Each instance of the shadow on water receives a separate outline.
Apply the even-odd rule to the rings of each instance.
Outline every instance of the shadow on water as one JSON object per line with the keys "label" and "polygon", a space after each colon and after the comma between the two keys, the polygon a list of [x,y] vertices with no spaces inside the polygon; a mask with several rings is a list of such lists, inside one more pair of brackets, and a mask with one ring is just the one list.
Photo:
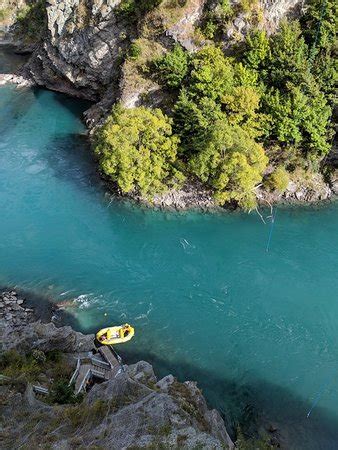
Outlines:
{"label": "shadow on water", "polygon": [[0,73],[12,73],[18,70],[29,58],[30,54],[20,54],[16,53],[16,47],[9,44],[0,44]]}
{"label": "shadow on water", "polygon": [[83,99],[75,98],[66,94],[36,87],[32,89],[35,99],[38,100],[47,90],[52,96],[52,100],[58,103],[65,108],[76,117],[81,117],[83,113],[93,105],[93,102]]}
{"label": "shadow on water", "polygon": [[91,149],[89,140],[87,134],[67,134],[66,136],[62,135],[57,135],[52,138],[48,144],[51,150],[40,158],[45,158],[49,168],[51,168],[55,176],[62,181],[71,183],[81,187],[96,186],[98,187],[103,185],[97,171],[97,167],[93,153]]}
{"label": "shadow on water", "polygon": [[[278,430],[279,439],[283,447],[295,449],[337,449],[338,435],[337,422],[327,410],[317,405],[308,419],[307,414],[313,404],[295,395],[292,391],[278,385],[259,379],[249,384],[240,384],[217,375],[212,369],[205,370],[185,362],[176,362],[175,366],[154,354],[146,351],[136,353],[121,346],[117,349],[127,363],[134,363],[142,359],[150,362],[153,366],[157,375],[161,377],[171,373],[181,381],[188,380],[195,380],[205,395],[210,406],[219,410],[224,418],[228,430],[233,438],[238,424],[247,436],[253,437],[264,428],[268,430],[271,425]],[[320,435],[321,447],[317,442]]]}
{"label": "shadow on water", "polygon": [[[130,364],[142,360],[150,362],[153,366],[158,378],[171,373],[181,381],[190,380],[195,380],[203,391],[210,407],[216,408],[221,412],[230,435],[234,438],[238,424],[247,436],[254,437],[263,431],[267,432],[271,426],[277,430],[274,435],[285,449],[317,449],[329,450],[337,449],[338,435],[337,422],[327,410],[318,406],[313,411],[309,419],[307,413],[313,404],[295,395],[292,391],[278,385],[267,382],[258,378],[249,384],[244,384],[218,376],[212,369],[206,370],[182,361],[177,361],[174,366],[169,362],[148,350],[137,352],[131,350],[132,342],[124,346],[117,346],[117,350],[126,363]],[[15,287],[14,289],[27,301],[27,305],[33,307],[41,320],[48,323],[54,315],[56,326],[69,325],[75,330],[79,330],[80,326],[76,318],[68,312],[55,309],[55,301],[49,296]],[[2,287],[0,291],[14,288]]]}
{"label": "shadow on water", "polygon": [[93,105],[93,102],[84,99],[80,99],[69,96],[68,95],[59,93],[53,92],[54,96],[54,100],[61,104],[64,108],[66,108],[73,114],[78,117],[82,117],[82,114]]}

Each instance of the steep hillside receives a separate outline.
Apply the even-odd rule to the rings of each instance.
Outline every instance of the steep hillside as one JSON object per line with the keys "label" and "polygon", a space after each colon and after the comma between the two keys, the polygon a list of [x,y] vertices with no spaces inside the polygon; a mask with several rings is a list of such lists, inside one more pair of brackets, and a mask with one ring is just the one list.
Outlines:
{"label": "steep hillside", "polygon": [[[332,145],[334,132],[331,120],[335,96],[336,67],[334,61],[335,43],[336,5],[333,1],[309,0],[304,4],[297,0],[142,0],[125,0],[107,1],[95,0],[49,1],[45,4],[40,0],[11,12],[9,33],[24,49],[35,48],[32,57],[20,74],[41,86],[96,102],[85,114],[86,123],[95,135],[93,143],[102,173],[114,191],[156,206],[190,207],[239,206],[247,210],[278,201],[313,202],[330,198],[336,191],[335,157],[328,158]],[[8,23],[8,14],[4,8],[2,23]]]}

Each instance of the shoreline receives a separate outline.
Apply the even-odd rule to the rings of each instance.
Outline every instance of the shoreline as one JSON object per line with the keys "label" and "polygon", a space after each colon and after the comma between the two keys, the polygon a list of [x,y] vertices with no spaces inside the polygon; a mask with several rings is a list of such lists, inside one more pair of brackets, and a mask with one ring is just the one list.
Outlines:
{"label": "shoreline", "polygon": [[[88,358],[98,362],[94,347],[94,335],[85,335],[76,331],[70,326],[57,327],[53,322],[42,323],[36,310],[26,307],[26,299],[22,298],[15,290],[0,291],[0,332],[3,357],[1,361],[2,381],[0,388],[2,397],[5,401],[3,411],[8,418],[6,410],[9,405],[11,419],[7,424],[4,420],[3,429],[7,429],[7,439],[16,441],[25,437],[20,430],[30,423],[30,416],[40,408],[46,422],[45,431],[47,439],[52,434],[58,443],[67,442],[67,449],[71,447],[73,433],[67,426],[68,415],[62,415],[61,423],[53,424],[56,412],[68,411],[71,407],[76,413],[76,403],[82,410],[97,405],[108,408],[106,416],[110,415],[110,420],[103,423],[104,434],[100,433],[95,437],[97,424],[94,419],[90,421],[90,426],[83,430],[86,443],[96,438],[96,444],[106,447],[111,440],[111,436],[118,434],[115,443],[120,441],[119,448],[124,448],[123,442],[129,441],[128,446],[139,445],[146,448],[154,442],[169,447],[183,443],[190,448],[203,443],[203,448],[234,449],[234,444],[227,431],[222,417],[216,409],[210,409],[201,391],[195,382],[190,381],[180,382],[170,374],[158,380],[152,366],[148,362],[139,360],[134,364],[127,364],[120,362],[122,370],[100,382],[96,379],[84,387],[84,393],[76,400],[73,394],[61,401],[53,393],[59,383],[67,383],[71,374],[76,374],[76,361],[81,361],[85,365]],[[137,417],[137,421],[131,421],[125,427],[126,419],[131,414]],[[26,361],[23,366],[18,365],[21,360]],[[95,407],[95,411],[98,415],[101,410]],[[13,426],[14,419],[20,426]],[[275,438],[275,434],[271,434],[271,439]],[[22,417],[22,409],[26,413]],[[166,432],[161,431],[165,426]],[[63,432],[56,432],[62,428]],[[140,421],[143,425],[140,429]]]}
{"label": "shoreline", "polygon": [[[153,201],[150,201],[137,194],[121,194],[111,181],[96,167],[97,172],[104,184],[107,190],[107,194],[117,199],[126,199],[137,205],[150,209],[172,212],[191,211],[206,213],[220,213],[226,211],[242,210],[236,206],[230,205],[218,206],[214,201],[212,195],[212,191],[197,180],[188,180],[181,190],[176,190],[170,189],[162,194],[155,195]],[[291,180],[287,189],[283,194],[268,191],[260,186],[256,187],[257,205],[257,209],[266,207],[291,206],[301,207],[306,206],[313,206],[335,202],[338,197],[338,170],[333,166],[333,173],[329,182],[325,181],[320,173],[314,173],[313,177],[308,186],[300,180]],[[0,86],[11,84],[15,85],[19,88],[24,87],[35,87],[61,93],[65,92],[50,89],[37,85],[33,80],[21,75],[22,71],[19,69],[13,73],[0,73]],[[0,41],[0,46],[5,46],[9,48],[21,48],[18,43],[12,42]],[[90,128],[86,122],[85,117],[87,110],[84,113],[82,118],[86,126],[88,139],[90,140]],[[76,101],[79,97],[73,96],[71,92],[65,95],[67,95]]]}

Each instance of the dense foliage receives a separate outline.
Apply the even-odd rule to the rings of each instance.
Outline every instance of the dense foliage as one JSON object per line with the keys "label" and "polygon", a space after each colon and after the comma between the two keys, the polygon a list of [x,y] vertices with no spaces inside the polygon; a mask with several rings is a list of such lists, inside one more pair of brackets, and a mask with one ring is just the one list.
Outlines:
{"label": "dense foliage", "polygon": [[178,138],[173,135],[170,120],[159,110],[151,110],[143,107],[131,109],[126,109],[116,106],[111,115],[96,137],[96,152],[100,159],[102,169],[116,184],[123,193],[136,192],[148,197],[164,190],[166,185],[173,182],[175,171],[173,164],[176,158]]}
{"label": "dense foliage", "polygon": [[[147,196],[163,190],[175,180],[182,181],[185,176],[198,179],[214,192],[215,200],[221,204],[235,203],[249,210],[255,206],[255,187],[262,182],[270,189],[282,192],[286,189],[291,172],[297,169],[318,170],[320,163],[330,150],[331,142],[330,122],[336,74],[333,55],[335,43],[335,2],[328,0],[324,11],[321,0],[311,0],[310,5],[301,22],[282,23],[279,31],[269,38],[263,30],[252,31],[236,55],[229,57],[215,43],[206,45],[194,53],[189,53],[177,44],[170,52],[152,62],[151,69],[154,77],[169,92],[174,104],[169,118],[157,110],[138,108],[131,110],[115,109],[98,136],[96,151],[100,157],[102,169],[125,192],[135,191]],[[214,11],[207,12],[203,30],[212,39],[233,13],[227,0],[218,1]],[[264,179],[269,160],[270,166]]]}
{"label": "dense foliage", "polygon": [[273,142],[282,147],[292,147],[296,153],[300,148],[303,160],[299,164],[307,164],[318,161],[328,153],[331,144],[329,137],[328,127],[331,114],[331,108],[321,86],[321,81],[312,71],[313,66],[310,56],[310,50],[304,39],[300,26],[297,21],[290,24],[284,23],[281,28],[280,32],[269,39],[263,31],[254,32],[247,40],[243,60],[246,66],[256,71],[263,90],[261,109],[269,118],[270,125],[267,129],[265,141],[269,146]]}

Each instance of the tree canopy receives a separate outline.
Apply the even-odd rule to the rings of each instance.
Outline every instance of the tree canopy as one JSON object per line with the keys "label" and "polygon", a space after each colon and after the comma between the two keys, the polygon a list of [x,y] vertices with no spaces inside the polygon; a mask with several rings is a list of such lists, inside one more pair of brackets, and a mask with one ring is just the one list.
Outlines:
{"label": "tree canopy", "polygon": [[172,132],[171,121],[158,109],[151,110],[144,107],[126,109],[116,106],[104,125],[97,134],[95,150],[99,157],[102,170],[119,188],[124,193],[135,191],[148,197],[165,189],[167,183],[171,182],[176,171],[172,165],[176,158],[179,139]]}
{"label": "tree canopy", "polygon": [[336,11],[335,1],[327,0],[324,12],[321,0],[310,0],[309,6],[301,21],[283,22],[278,32],[269,37],[264,30],[254,30],[248,34],[243,45],[230,56],[226,56],[214,37],[231,13],[228,1],[217,2],[217,18],[209,8],[207,20],[203,26],[214,40],[193,53],[189,53],[178,44],[151,64],[152,75],[170,95],[171,107],[167,107],[168,117],[159,110],[141,107],[128,110],[116,106],[97,136],[96,149],[103,172],[111,178],[123,192],[136,192],[149,197],[187,178],[196,178],[213,191],[218,204],[235,203],[246,209],[254,208],[256,202],[255,187],[262,182],[271,189],[281,192],[286,189],[290,173],[299,166],[305,169],[317,167],[330,150],[331,142],[330,120],[332,111],[336,73],[334,58]]}

